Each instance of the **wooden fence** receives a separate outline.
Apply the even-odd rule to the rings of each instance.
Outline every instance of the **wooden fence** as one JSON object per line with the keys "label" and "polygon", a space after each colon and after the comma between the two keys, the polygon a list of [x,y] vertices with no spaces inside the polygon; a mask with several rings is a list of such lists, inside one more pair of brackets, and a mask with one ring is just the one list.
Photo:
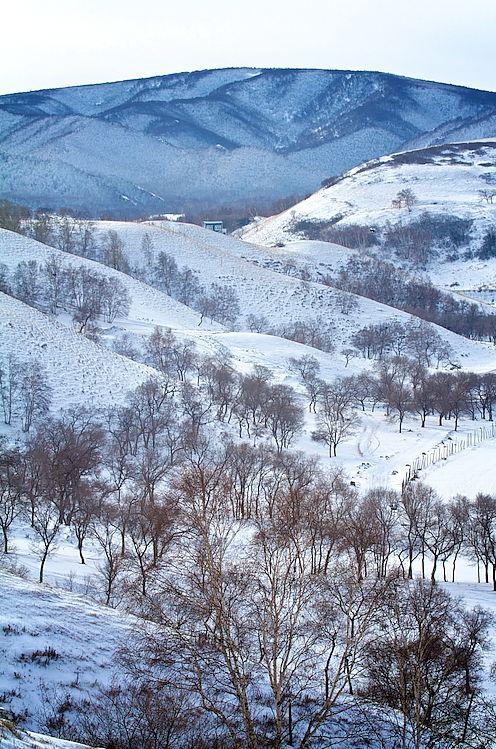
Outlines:
{"label": "wooden fence", "polygon": [[454,441],[452,437],[447,437],[439,444],[417,457],[407,468],[405,476],[402,482],[402,491],[413,480],[418,478],[420,471],[464,450],[475,446],[488,439],[496,437],[496,423],[491,421],[490,425],[483,425],[467,434],[459,440]]}

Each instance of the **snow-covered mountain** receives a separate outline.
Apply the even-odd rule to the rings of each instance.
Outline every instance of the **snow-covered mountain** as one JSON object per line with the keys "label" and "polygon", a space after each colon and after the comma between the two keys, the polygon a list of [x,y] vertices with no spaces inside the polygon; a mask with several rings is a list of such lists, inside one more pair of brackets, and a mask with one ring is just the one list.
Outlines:
{"label": "snow-covered mountain", "polygon": [[184,73],[130,81],[15,94],[0,97],[0,195],[20,202],[51,207],[70,206],[97,212],[110,211],[121,214],[184,209],[184,205],[203,200],[209,204],[301,194],[315,189],[323,178],[335,175],[363,161],[418,143],[425,145],[463,137],[485,137],[495,135],[496,94],[380,73],[324,70],[226,69]]}

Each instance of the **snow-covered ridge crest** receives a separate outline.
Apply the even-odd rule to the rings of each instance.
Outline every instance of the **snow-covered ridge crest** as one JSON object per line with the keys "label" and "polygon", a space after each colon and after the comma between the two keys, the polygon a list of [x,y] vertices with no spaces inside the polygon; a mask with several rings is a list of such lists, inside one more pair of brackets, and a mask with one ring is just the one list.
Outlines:
{"label": "snow-covered ridge crest", "polygon": [[[380,230],[390,225],[409,226],[425,215],[452,217],[472,222],[467,249],[477,249],[486,230],[493,225],[496,217],[496,203],[491,195],[496,192],[496,141],[492,139],[452,143],[409,151],[403,151],[369,161],[348,171],[341,177],[330,180],[328,185],[281,214],[260,220],[239,233],[247,241],[269,245],[303,238],[312,225],[324,224],[339,230],[351,225]],[[414,202],[407,207],[396,200],[400,192],[406,189],[413,193]]]}

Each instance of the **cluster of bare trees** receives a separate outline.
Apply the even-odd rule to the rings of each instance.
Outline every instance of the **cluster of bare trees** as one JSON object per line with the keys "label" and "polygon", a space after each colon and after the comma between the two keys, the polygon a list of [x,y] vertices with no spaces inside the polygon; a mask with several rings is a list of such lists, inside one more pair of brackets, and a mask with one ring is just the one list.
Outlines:
{"label": "cluster of bare trees", "polygon": [[423,320],[437,324],[466,337],[481,340],[496,341],[496,316],[485,312],[478,304],[459,300],[433,286],[430,282],[400,271],[390,263],[374,258],[353,256],[338,275],[324,279],[323,282],[361,296],[369,298],[410,313]]}
{"label": "cluster of bare trees", "polygon": [[307,239],[331,242],[353,249],[367,250],[373,247],[379,243],[379,238],[376,227],[372,232],[370,227],[357,224],[347,224],[343,225],[337,222],[343,217],[339,216],[334,220],[330,221],[320,220],[303,219],[293,220],[291,226],[291,231]]}
{"label": "cluster of bare trees", "polygon": [[319,316],[302,320],[295,320],[273,326],[265,315],[257,315],[252,313],[247,316],[246,320],[248,327],[251,332],[262,333],[277,336],[313,347],[331,354],[335,348],[333,341],[333,336],[331,328],[328,322]]}
{"label": "cluster of bare trees", "polygon": [[417,199],[415,194],[411,188],[404,188],[397,193],[396,197],[392,201],[392,207],[400,209],[404,207],[407,208],[408,212],[411,212],[412,207],[417,203]]}
{"label": "cluster of bare trees", "polygon": [[[4,550],[8,551],[8,530],[23,506],[38,537],[42,580],[44,564],[57,539],[61,524],[72,525],[82,563],[84,539],[91,533],[101,548],[106,602],[111,602],[115,581],[129,560],[140,582],[141,593],[146,593],[148,575],[153,571],[179,531],[173,528],[179,505],[171,500],[169,479],[184,481],[184,468],[208,455],[208,472],[203,465],[202,479],[213,478],[211,502],[224,492],[225,512],[233,521],[269,518],[280,501],[296,503],[298,514],[320,526],[312,531],[311,555],[316,569],[327,568],[334,545],[353,557],[358,578],[365,577],[371,566],[380,577],[389,573],[393,564],[399,565],[405,577],[411,578],[414,561],[421,556],[423,575],[426,555],[432,559],[432,580],[441,561],[446,579],[446,564],[452,559],[454,577],[455,561],[462,550],[484,568],[487,581],[490,567],[496,581],[496,499],[480,495],[472,504],[461,498],[446,506],[431,491],[414,482],[402,495],[380,489],[361,498],[347,486],[339,472],[330,478],[321,475],[314,461],[285,451],[295,426],[287,416],[286,394],[278,385],[271,395],[264,372],[259,371],[235,384],[222,365],[209,364],[206,378],[220,418],[228,419],[232,405],[228,393],[233,385],[245,397],[241,415],[233,416],[252,439],[262,422],[261,401],[269,401],[267,421],[275,444],[230,443],[214,453],[208,443],[208,417],[201,399],[195,399],[190,386],[183,388],[176,403],[174,386],[168,381],[147,381],[130,396],[126,406],[111,413],[96,415],[82,409],[68,411],[58,419],[46,418],[29,439],[24,450],[9,450],[3,445],[2,504],[0,521],[4,535]],[[327,442],[333,453],[342,436],[334,432],[353,427],[346,414],[354,400],[349,383],[343,381],[333,388],[326,386],[316,396],[319,431],[314,438]]]}
{"label": "cluster of bare trees", "polygon": [[13,203],[7,200],[0,200],[0,228],[6,229],[18,233],[22,233],[23,222],[31,216],[31,210],[25,206]]}
{"label": "cluster of bare trees", "polygon": [[485,201],[488,204],[493,204],[494,199],[496,196],[496,190],[488,188],[485,188],[478,191],[478,194],[481,201]]}
{"label": "cluster of bare trees", "polygon": [[155,257],[153,241],[149,234],[145,233],[142,240],[142,251],[145,263],[139,268],[132,269],[132,274],[165,292],[174,298],[200,312],[201,318],[200,324],[204,317],[232,327],[240,315],[239,301],[233,288],[226,284],[215,282],[208,287],[203,286],[196,272],[186,266],[180,267],[173,256],[161,250]]}
{"label": "cluster of bare trees", "polygon": [[[73,726],[61,725],[75,738],[121,749],[188,747],[305,747],[381,736],[388,746],[413,747],[470,746],[476,732],[494,730],[484,705],[481,681],[481,660],[491,620],[482,610],[467,611],[435,584],[438,566],[455,565],[459,553],[485,555],[496,529],[495,499],[479,497],[472,503],[461,497],[445,506],[428,487],[415,483],[402,494],[378,488],[360,497],[339,472],[323,473],[312,460],[300,454],[241,444],[215,448],[202,439],[187,443],[174,466],[169,461],[166,478],[144,492],[140,471],[102,491],[103,474],[92,491],[90,531],[104,552],[108,601],[121,600],[142,619],[135,641],[121,655],[131,682],[118,684],[82,704]],[[86,474],[79,470],[75,482],[80,498],[51,490],[71,523],[82,523],[75,513],[94,470],[90,450]],[[411,581],[416,564],[423,575],[426,558],[431,562],[430,581]],[[139,571],[137,587],[130,585],[131,570]],[[32,471],[28,470],[28,486],[33,488]],[[111,438],[123,440],[119,429]],[[100,443],[98,433],[89,442]],[[76,431],[81,435],[81,414]]]}
{"label": "cluster of bare trees", "polygon": [[312,319],[298,320],[275,326],[269,326],[264,332],[275,335],[322,350],[328,353],[332,353],[335,348],[332,330],[328,322],[318,316]]}
{"label": "cluster of bare trees", "polygon": [[[110,601],[113,579],[122,565],[123,536],[129,532],[133,558],[138,566],[144,591],[146,571],[156,563],[162,545],[154,535],[165,528],[154,509],[162,501],[158,495],[169,472],[192,445],[201,444],[206,431],[220,432],[229,423],[253,444],[270,441],[278,455],[288,447],[304,424],[303,409],[292,388],[271,382],[270,371],[259,366],[252,374],[238,375],[227,361],[199,357],[192,345],[177,341],[170,331],[157,330],[147,343],[146,359],[161,371],[161,376],[145,382],[130,395],[125,406],[103,414],[95,414],[83,409],[70,410],[57,419],[48,416],[49,390],[42,372],[35,366],[21,365],[11,357],[0,370],[1,395],[5,421],[9,423],[19,416],[24,430],[29,431],[34,420],[38,425],[21,456],[26,465],[17,474],[27,477],[23,497],[29,499],[31,524],[38,539],[42,579],[45,561],[56,543],[61,523],[73,526],[82,562],[84,540],[91,531],[100,545],[105,562],[102,570],[107,586],[106,600]],[[101,512],[107,519],[105,533],[101,531]],[[92,516],[96,510],[99,521],[92,531]]]}
{"label": "cluster of bare trees", "polygon": [[[187,267],[179,267],[174,257],[162,251],[156,255],[152,238],[146,232],[142,240],[143,264],[135,267],[129,262],[122,237],[113,229],[98,233],[93,223],[68,215],[58,216],[39,211],[33,213],[3,202],[0,207],[0,225],[26,235],[68,253],[96,260],[110,267],[143,280],[200,312],[202,321],[204,317],[232,327],[240,314],[239,300],[233,288],[227,284],[213,283],[207,288],[202,285],[196,272]],[[56,262],[49,261],[50,270],[41,267],[34,261],[19,264],[11,280],[5,267],[0,267],[0,290],[7,291],[32,304],[44,301],[45,285],[49,286],[47,303],[50,309],[64,302],[72,309],[76,309],[75,318],[82,331],[92,327],[93,321],[101,314],[110,322],[117,316],[128,314],[130,301],[127,291],[118,279],[106,278],[87,268],[71,266],[56,273]],[[71,284],[64,284],[63,274],[77,276],[78,291],[73,299]],[[48,276],[47,282],[41,277],[44,273]]]}
{"label": "cluster of bare trees", "polygon": [[496,401],[496,375],[492,373],[481,374],[460,371],[450,372],[444,371],[430,372],[425,361],[416,361],[404,356],[394,356],[377,362],[373,371],[336,379],[331,383],[324,382],[320,377],[320,367],[314,356],[305,356],[289,359],[289,367],[306,390],[310,412],[316,413],[318,428],[312,435],[315,440],[328,444],[331,455],[335,455],[338,444],[353,432],[359,421],[357,411],[365,411],[368,406],[373,412],[379,403],[385,407],[386,413],[396,417],[400,433],[406,415],[417,415],[423,428],[429,416],[435,416],[440,426],[447,420],[453,420],[454,430],[458,429],[461,418],[492,420]]}
{"label": "cluster of bare trees", "polygon": [[4,290],[32,306],[54,314],[64,311],[70,312],[80,332],[88,332],[100,316],[109,324],[119,317],[125,317],[129,312],[131,300],[126,287],[118,278],[104,276],[84,265],[65,264],[52,255],[45,263],[39,263],[34,260],[20,262],[11,273],[4,272],[2,286]]}
{"label": "cluster of bare trees", "polygon": [[[246,437],[254,442],[261,438],[270,437],[279,451],[290,446],[294,438],[304,426],[304,410],[294,389],[287,385],[271,382],[271,370],[262,366],[255,366],[252,373],[246,374],[238,373],[226,357],[199,357],[194,345],[188,342],[179,342],[170,330],[157,328],[147,341],[144,359],[160,371],[167,380],[176,376],[183,384],[183,405],[200,428],[206,419],[234,425],[240,438]],[[186,380],[191,374],[196,374],[197,392]]]}
{"label": "cluster of bare trees", "polygon": [[42,209],[32,211],[26,207],[13,204],[8,201],[0,201],[0,227],[28,236],[44,244],[61,250],[65,252],[101,262],[115,269],[126,273],[130,272],[130,264],[126,254],[124,244],[118,233],[112,229],[102,232],[98,232],[93,222],[89,220],[80,218],[69,209],[62,209],[59,215]]}
{"label": "cluster of bare trees", "polygon": [[22,361],[12,354],[0,361],[0,404],[4,423],[8,426],[20,421],[22,431],[27,433],[35,423],[48,412],[51,401],[51,389],[47,381],[46,375],[41,365],[35,361]]}
{"label": "cluster of bare trees", "polygon": [[453,420],[455,432],[458,428],[460,419],[465,416],[473,420],[479,418],[492,420],[496,391],[496,379],[493,373],[481,374],[459,372],[436,372],[431,374],[423,367],[412,367],[411,361],[402,357],[395,357],[378,365],[377,374],[372,383],[372,389],[375,382],[377,398],[385,404],[387,409],[397,413],[400,432],[404,417],[408,414],[415,414],[420,418],[421,426],[425,427],[427,416],[436,415],[440,426],[445,419]]}
{"label": "cluster of bare trees", "polygon": [[[434,214],[423,212],[415,220],[411,220],[405,224],[401,223],[387,224],[381,233],[380,239],[383,249],[389,252],[394,252],[400,259],[405,260],[412,266],[424,268],[441,253],[449,260],[454,260],[458,258],[460,250],[470,244],[471,236],[472,220],[459,217],[454,215]],[[398,207],[406,205],[405,200]]]}
{"label": "cluster of bare trees", "polygon": [[[340,214],[330,221],[303,219],[293,221],[291,227],[292,231],[306,238],[337,243],[353,249],[366,251],[372,248],[383,250],[389,256],[393,253],[410,267],[417,268],[425,268],[430,262],[441,254],[448,260],[458,259],[460,251],[467,250],[472,239],[473,220],[453,215],[423,212],[405,222],[401,221],[387,222],[385,226],[342,223]],[[399,209],[406,208],[409,214],[418,200],[409,188],[400,191],[392,201],[392,207]]]}
{"label": "cluster of bare trees", "polygon": [[56,248],[68,253],[99,261],[117,270],[128,272],[130,267],[125,251],[123,242],[116,230],[110,229],[105,232],[98,233],[93,222],[75,217],[69,214],[57,215],[40,210],[33,213],[22,220],[15,230],[28,236],[42,243]]}
{"label": "cluster of bare trees", "polygon": [[[70,528],[83,565],[90,540],[98,555],[99,596],[108,604],[123,606],[142,618],[138,638],[122,656],[129,679],[72,708],[56,727],[62,734],[101,745],[130,749],[293,746],[302,748],[376,734],[409,749],[415,736],[440,749],[448,739],[466,747],[484,715],[484,730],[489,730],[481,686],[480,661],[489,621],[482,612],[468,613],[435,586],[440,574],[454,579],[457,561],[463,554],[476,563],[484,579],[496,579],[496,498],[479,495],[472,503],[461,496],[446,504],[420,482],[413,482],[401,493],[379,488],[360,495],[339,470],[324,471],[315,459],[285,449],[295,432],[294,396],[287,387],[272,383],[263,367],[240,377],[226,361],[200,358],[194,348],[177,340],[169,331],[157,330],[147,344],[147,355],[162,372],[161,379],[147,381],[130,394],[125,405],[100,414],[77,408],[43,420],[22,447],[0,446],[0,521],[5,552],[10,553],[13,526],[22,517],[29,523],[42,581],[47,560],[57,547],[63,525]],[[316,363],[310,356],[290,362],[308,389],[311,406],[323,420],[331,413],[341,420],[354,403],[345,380],[321,387]],[[426,630],[411,628],[420,610],[436,630],[435,647],[425,649]],[[245,441],[219,437],[215,421],[235,423]],[[388,663],[388,689],[377,686]],[[418,684],[430,689],[428,710]],[[413,583],[416,572],[431,579]]]}
{"label": "cluster of bare trees", "polygon": [[[267,532],[259,531],[243,567],[226,560],[216,548],[203,564],[203,588],[187,567],[178,578],[177,594],[166,580],[151,608],[151,634],[136,643],[143,654],[143,663],[134,668],[127,657],[131,677],[76,705],[74,723],[62,724],[65,736],[119,749],[232,749],[292,746],[301,749],[314,746],[394,746],[400,749],[487,746],[494,740],[495,725],[492,704],[484,699],[482,661],[492,620],[483,610],[468,611],[439,587],[418,583],[405,588],[394,579],[361,585],[340,574],[331,583],[319,576],[306,577],[290,548],[269,542]],[[212,543],[201,541],[206,557]]]}
{"label": "cluster of bare trees", "polygon": [[420,366],[431,367],[449,363],[452,352],[449,346],[432,326],[412,319],[409,323],[404,323],[397,321],[382,323],[370,324],[354,333],[351,339],[352,345],[361,353],[364,358],[382,361],[393,356],[410,358]]}
{"label": "cluster of bare trees", "polygon": [[[106,566],[104,571],[107,604],[112,598],[113,584],[125,557],[132,560],[142,594],[146,593],[148,576],[181,531],[175,525],[183,505],[178,499],[178,486],[188,490],[198,483],[207,494],[202,501],[215,507],[222,499],[222,514],[235,524],[241,521],[262,521],[278,511],[298,518],[304,524],[313,572],[327,571],[335,553],[336,560],[353,566],[359,580],[371,573],[383,578],[399,566],[404,578],[411,578],[416,559],[423,577],[427,557],[432,563],[431,579],[434,583],[438,566],[442,564],[445,581],[449,562],[454,580],[456,561],[461,553],[475,561],[489,581],[489,569],[496,586],[496,498],[480,494],[472,503],[460,496],[446,505],[427,487],[415,481],[400,494],[379,488],[360,497],[338,469],[331,473],[322,472],[315,460],[267,444],[233,443],[226,438],[225,445],[214,450],[208,429],[195,426],[191,413],[174,405],[169,385],[148,380],[131,395],[126,406],[114,412],[96,415],[82,408],[65,412],[58,418],[46,418],[22,448],[10,448],[2,442],[1,526],[4,533],[4,551],[9,552],[9,528],[16,516],[24,511],[41,543],[43,553],[40,576],[61,524],[72,526],[83,565],[85,539],[92,534],[101,547]],[[335,393],[331,409],[346,408]]]}
{"label": "cluster of bare trees", "polygon": [[[233,287],[220,283],[213,283],[207,288],[202,285],[196,272],[187,267],[179,267],[174,257],[162,251],[155,256],[153,241],[147,232],[142,238],[143,265],[134,267],[129,261],[122,238],[113,228],[98,234],[93,223],[70,216],[55,216],[41,211],[25,218],[23,211],[5,210],[4,223],[6,227],[66,252],[98,261],[112,268],[143,280],[200,312],[202,321],[204,317],[232,327],[240,315],[239,301]],[[32,261],[20,263],[11,275],[5,266],[0,266],[0,290],[11,293],[32,305],[43,304],[52,312],[59,307],[74,310],[74,316],[82,332],[93,327],[94,321],[101,315],[109,322],[128,313],[130,304],[129,294],[119,279],[105,277],[84,266],[69,265],[63,269],[54,257],[44,265]],[[0,210],[0,222],[3,215]]]}
{"label": "cluster of bare trees", "polygon": [[[35,549],[40,559],[40,582],[43,578],[45,562],[56,546],[61,525],[72,527],[82,563],[85,564],[84,543],[91,534],[101,549],[101,576],[105,583],[106,599],[110,603],[113,582],[121,569],[124,550],[124,536],[128,533],[129,549],[136,547],[136,564],[144,564],[138,541],[138,527],[146,539],[145,525],[158,533],[158,520],[151,511],[156,502],[159,507],[161,502],[156,495],[159,486],[175,461],[176,453],[187,439],[189,427],[184,420],[179,422],[177,413],[172,414],[166,387],[150,382],[138,389],[129,400],[129,404],[118,412],[96,415],[83,408],[66,411],[58,418],[46,418],[28,439],[24,448],[5,451],[5,460],[13,466],[8,476],[15,478],[7,494],[24,512],[34,531]],[[3,524],[5,552],[9,549],[8,530],[9,524]],[[159,545],[156,541],[153,554],[158,555]]]}

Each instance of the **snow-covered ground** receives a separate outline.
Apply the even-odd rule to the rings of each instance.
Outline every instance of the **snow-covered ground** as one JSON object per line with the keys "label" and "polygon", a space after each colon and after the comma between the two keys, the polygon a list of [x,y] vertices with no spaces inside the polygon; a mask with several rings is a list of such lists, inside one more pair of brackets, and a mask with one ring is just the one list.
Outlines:
{"label": "snow-covered ground", "polygon": [[[302,220],[334,222],[337,228],[352,224],[368,227],[385,226],[388,222],[394,224],[409,224],[426,211],[438,215],[450,215],[474,220],[472,246],[479,246],[483,231],[493,224],[496,218],[496,203],[489,203],[482,200],[479,191],[495,189],[496,181],[496,141],[484,140],[465,144],[432,147],[428,149],[380,158],[353,169],[329,187],[320,190],[281,214],[257,221],[239,232],[246,241],[268,245],[295,240],[301,236],[294,228],[295,223]],[[392,203],[399,191],[409,187],[415,194],[416,202],[411,210],[393,207]]]}
{"label": "snow-covered ground", "polygon": [[85,745],[60,739],[50,736],[22,730],[18,728],[14,728],[10,723],[0,720],[0,747],[3,749],[89,749]]}
{"label": "snow-covered ground", "polygon": [[487,441],[440,461],[422,472],[421,476],[424,481],[430,485],[440,494],[445,497],[452,497],[454,491],[472,498],[479,492],[490,494],[494,494],[496,490],[496,439]]}
{"label": "snow-covered ground", "polygon": [[[109,685],[116,674],[115,652],[129,637],[134,621],[122,612],[93,603],[85,596],[24,580],[13,574],[0,570],[0,694],[4,696],[4,705],[18,715],[24,716],[28,727],[41,727],[51,709],[68,694],[75,700],[81,699],[98,684]],[[57,564],[63,565],[63,554]]]}
{"label": "snow-covered ground", "polygon": [[[247,315],[265,316],[271,326],[302,320],[312,321],[318,318],[331,330],[337,351],[348,344],[354,331],[369,324],[398,320],[406,322],[413,318],[406,313],[364,297],[356,297],[358,305],[350,317],[341,313],[339,306],[339,293],[333,288],[317,282],[304,282],[287,274],[280,264],[283,257],[283,265],[289,261],[318,270],[322,262],[326,273],[330,267],[339,268],[353,252],[329,243],[300,242],[294,251],[259,247],[192,225],[175,222],[160,221],[150,223],[114,222],[96,222],[97,230],[102,233],[112,229],[117,232],[123,241],[126,254],[132,264],[139,265],[144,262],[142,241],[146,233],[151,240],[155,257],[161,250],[172,256],[180,267],[189,267],[197,272],[201,282],[207,286],[213,282],[225,284],[233,288],[239,299],[241,315],[235,326],[239,331],[247,331]],[[496,367],[496,352],[491,345],[472,341],[435,326],[437,331],[453,349],[463,366],[479,372]],[[201,328],[188,329],[188,335],[206,340]],[[209,337],[213,340],[220,339],[216,333]],[[275,340],[275,346],[280,348],[280,342]]]}
{"label": "snow-covered ground", "polygon": [[127,393],[153,374],[153,369],[116,354],[78,334],[69,326],[7,295],[0,292],[0,359],[4,361],[9,354],[14,354],[21,362],[36,362],[42,365],[52,391],[54,410],[79,404],[97,408],[123,401]]}
{"label": "snow-covered ground", "polygon": [[[361,491],[381,486],[400,490],[409,468],[422,455],[437,457],[440,448],[443,455],[443,446],[465,441],[468,435],[480,430],[481,423],[463,419],[458,430],[454,431],[452,422],[448,420],[440,428],[434,417],[429,417],[425,428],[421,428],[419,419],[412,416],[406,417],[401,435],[395,418],[388,417],[382,408],[378,408],[372,413],[358,411],[355,432],[339,445],[336,458],[328,458],[327,447],[318,445],[310,439],[311,430],[315,428],[312,416],[308,414],[305,434],[300,437],[296,446],[308,453],[320,456],[324,466],[342,466],[348,476]],[[494,493],[496,485],[496,437],[485,439],[470,449],[462,450],[419,471],[419,478],[436,489],[443,498],[449,499],[458,494],[464,494],[472,499],[479,492]]]}

